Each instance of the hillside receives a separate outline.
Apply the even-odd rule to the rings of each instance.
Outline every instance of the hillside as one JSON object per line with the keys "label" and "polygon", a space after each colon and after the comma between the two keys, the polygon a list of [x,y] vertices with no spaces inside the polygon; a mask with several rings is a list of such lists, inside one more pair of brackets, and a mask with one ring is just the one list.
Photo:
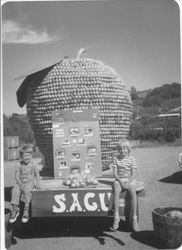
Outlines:
{"label": "hillside", "polygon": [[131,125],[130,138],[133,139],[148,140],[169,141],[173,141],[181,136],[181,85],[178,83],[173,83],[169,84],[165,84],[160,87],[148,90],[136,92],[133,99],[133,120]]}
{"label": "hillside", "polygon": [[152,90],[153,89],[149,89],[150,90],[137,91],[137,94],[138,98],[145,98]]}
{"label": "hillside", "polygon": [[140,117],[146,114],[157,115],[155,114],[166,113],[171,112],[171,110],[179,109],[181,105],[181,85],[178,83],[173,83],[169,84],[165,84],[160,87],[143,91],[138,91],[136,92],[137,94],[133,100],[134,117],[136,115]]}

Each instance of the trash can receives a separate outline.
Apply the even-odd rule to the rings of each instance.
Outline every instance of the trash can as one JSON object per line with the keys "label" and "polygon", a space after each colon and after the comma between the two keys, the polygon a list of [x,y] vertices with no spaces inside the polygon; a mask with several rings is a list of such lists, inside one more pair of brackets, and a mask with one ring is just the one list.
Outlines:
{"label": "trash can", "polygon": [[181,215],[182,211],[182,208],[172,207],[168,207],[164,208],[156,208],[152,211],[152,215],[154,231],[156,237],[160,239],[167,248],[175,248],[179,247],[182,243],[182,218],[178,217],[173,217],[169,216],[169,212],[176,211],[180,212]]}
{"label": "trash can", "polygon": [[9,224],[9,220],[11,211],[9,208],[5,208],[5,246],[7,250],[9,247],[10,247],[12,238],[12,226],[13,225]]}

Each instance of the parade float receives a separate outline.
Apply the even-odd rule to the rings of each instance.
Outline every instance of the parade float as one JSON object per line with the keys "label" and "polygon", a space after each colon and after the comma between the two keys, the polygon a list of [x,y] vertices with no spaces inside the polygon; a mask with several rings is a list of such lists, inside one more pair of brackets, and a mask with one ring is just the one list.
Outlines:
{"label": "parade float", "polygon": [[[32,217],[60,216],[112,216],[113,202],[112,195],[112,186],[114,179],[111,172],[107,175],[105,170],[108,169],[112,159],[112,155],[116,152],[116,144],[119,138],[127,138],[129,131],[132,112],[132,104],[130,96],[121,78],[114,69],[100,61],[88,58],[82,58],[81,54],[85,51],[81,49],[76,58],[70,58],[66,57],[62,60],[50,66],[28,75],[23,82],[17,91],[17,98],[19,106],[22,107],[26,104],[27,112],[35,139],[38,146],[45,159],[45,165],[42,172],[41,190],[32,190]],[[121,192],[120,208],[121,216],[126,214],[128,205],[126,192]],[[137,197],[143,196],[145,191],[138,190]]]}

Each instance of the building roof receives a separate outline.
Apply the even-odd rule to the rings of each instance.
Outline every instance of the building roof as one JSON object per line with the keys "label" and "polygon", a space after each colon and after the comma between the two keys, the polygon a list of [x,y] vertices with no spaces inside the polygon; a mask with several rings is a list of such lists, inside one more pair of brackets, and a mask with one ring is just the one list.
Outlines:
{"label": "building roof", "polygon": [[18,79],[24,78],[23,82],[22,83],[18,89],[16,93],[17,97],[17,101],[19,106],[22,107],[24,106],[27,100],[27,88],[31,80],[39,75],[41,78],[41,75],[44,76],[57,64],[61,62],[63,60],[58,60],[60,61],[55,62],[51,65],[47,66],[41,66],[37,68],[32,71],[31,71],[27,74],[25,74],[17,78]]}
{"label": "building roof", "polygon": [[180,116],[180,113],[164,113],[166,114],[161,114],[155,116],[157,117],[169,117]]}

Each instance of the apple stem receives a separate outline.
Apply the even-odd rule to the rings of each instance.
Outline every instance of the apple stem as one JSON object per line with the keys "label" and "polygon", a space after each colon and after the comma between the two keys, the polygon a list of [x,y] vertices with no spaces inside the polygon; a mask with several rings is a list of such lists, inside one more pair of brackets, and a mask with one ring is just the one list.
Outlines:
{"label": "apple stem", "polygon": [[76,57],[77,59],[81,58],[81,56],[85,51],[86,53],[86,49],[84,48],[80,48],[78,52]]}

